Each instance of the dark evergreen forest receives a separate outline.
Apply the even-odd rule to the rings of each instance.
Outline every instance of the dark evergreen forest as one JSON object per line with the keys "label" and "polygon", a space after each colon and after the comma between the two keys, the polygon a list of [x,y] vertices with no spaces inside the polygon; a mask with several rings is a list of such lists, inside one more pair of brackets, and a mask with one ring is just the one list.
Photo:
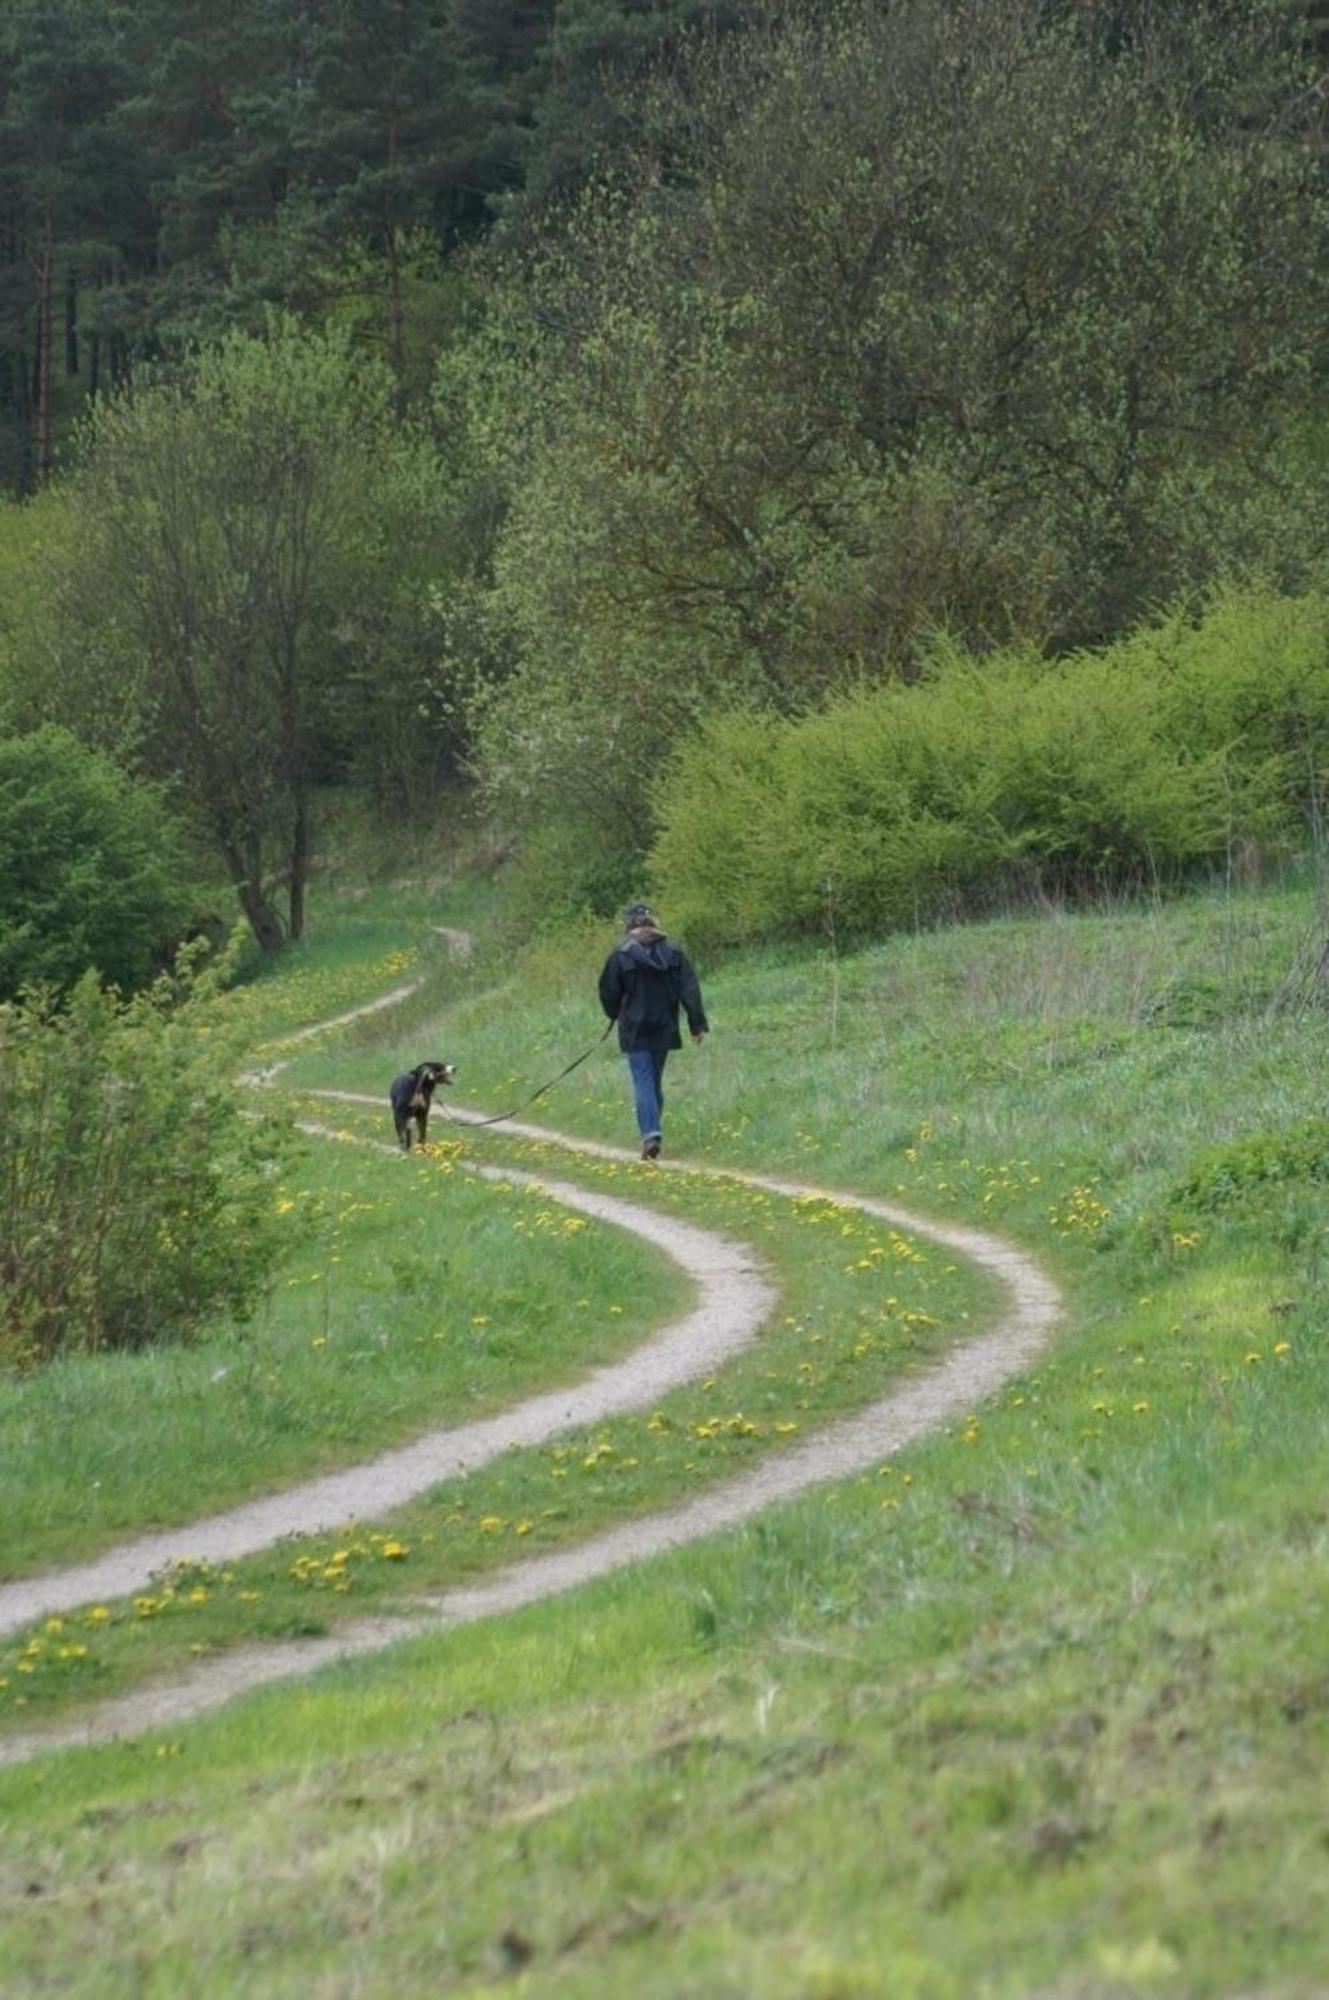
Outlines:
{"label": "dark evergreen forest", "polygon": [[624,77],[662,55],[682,28],[734,26],[736,10],[709,0],[236,0],[224,7],[197,0],[8,0],[0,15],[0,487],[26,493],[48,475],[86,398],[124,382],[136,365],[250,321],[265,302],[309,313],[359,312],[404,378],[431,335],[418,321],[447,253],[503,222],[512,228],[577,184],[620,136],[624,110],[614,91]]}

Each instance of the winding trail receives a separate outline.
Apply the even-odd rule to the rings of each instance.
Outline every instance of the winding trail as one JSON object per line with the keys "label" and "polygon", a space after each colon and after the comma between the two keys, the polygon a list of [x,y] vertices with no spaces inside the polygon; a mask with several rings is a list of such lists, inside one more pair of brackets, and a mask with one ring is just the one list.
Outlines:
{"label": "winding trail", "polygon": [[[359,1019],[387,1009],[410,997],[419,990],[422,981],[417,979],[396,987],[371,1002],[303,1028],[274,1037],[268,1046],[293,1047]],[[254,1070],[242,1072],[236,1079],[238,1083],[252,1087],[268,1087],[295,1059],[289,1056]],[[459,949],[454,941],[453,947],[458,956],[466,956]],[[457,933],[447,933],[455,940]]]}
{"label": "winding trail", "polygon": [[[0,1767],[59,1748],[90,1744],[184,1722],[254,1688],[382,1649],[396,1641],[510,1612],[747,1520],[813,1486],[860,1472],[959,1414],[1032,1365],[1051,1339],[1062,1308],[1057,1288],[1033,1258],[991,1232],[925,1219],[893,1203],[800,1182],[679,1160],[660,1163],[659,1170],[700,1172],[788,1197],[821,1197],[851,1206],[964,1256],[1001,1283],[1010,1304],[998,1323],[858,1412],[791,1446],[775,1449],[741,1475],[668,1510],[620,1524],[576,1546],[512,1564],[491,1578],[414,1601],[415,1616],[351,1621],[327,1636],[243,1647],[203,1661],[170,1684],[151,1685],[97,1705],[57,1728],[0,1738]],[[90,1563],[0,1587],[0,1634],[73,1606],[133,1592],[182,1550],[214,1561],[233,1559],[288,1535],[382,1514],[445,1478],[473,1471],[504,1451],[656,1402],[663,1393],[719,1366],[752,1340],[775,1303],[775,1291],[751,1248],[635,1203],[518,1170],[466,1163],[486,1179],[535,1185],[557,1201],[642,1236],[674,1258],[698,1286],[698,1304],[635,1350],[569,1388],[545,1392],[489,1419],[427,1435],[369,1461],[181,1528],[137,1539]],[[509,1120],[503,1131],[600,1159],[636,1162],[635,1152]],[[302,1041],[395,1003],[417,989],[412,985],[286,1038]],[[382,1108],[379,1097],[328,1090],[306,1095]],[[484,1114],[449,1106],[449,1117],[463,1124],[481,1122]],[[242,1080],[269,1082],[285,1063]],[[308,1124],[301,1129],[332,1138],[331,1128]]]}
{"label": "winding trail", "polygon": [[[148,1589],[154,1574],[186,1552],[190,1560],[228,1563],[297,1533],[335,1531],[353,1519],[381,1516],[448,1478],[471,1474],[508,1449],[541,1444],[560,1433],[654,1404],[669,1391],[721,1366],[752,1341],[776,1302],[776,1291],[748,1247],[722,1235],[578,1186],[519,1171],[463,1163],[484,1179],[535,1186],[553,1200],[642,1237],[669,1255],[695,1283],[701,1296],[694,1309],[615,1362],[600,1366],[574,1385],[542,1392],[490,1417],[430,1432],[364,1462],[309,1480],[198,1521],[137,1538],[85,1564],[0,1585],[0,1637],[47,1615]],[[301,1124],[312,1135],[335,1139],[332,1128]],[[381,1148],[396,1160],[395,1145]]]}

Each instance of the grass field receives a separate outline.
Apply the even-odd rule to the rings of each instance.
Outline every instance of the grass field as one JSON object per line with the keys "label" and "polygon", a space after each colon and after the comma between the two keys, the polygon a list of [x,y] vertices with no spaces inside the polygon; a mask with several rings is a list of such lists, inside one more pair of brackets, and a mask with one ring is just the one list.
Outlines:
{"label": "grass field", "polygon": [[[427,1639],[143,1744],[49,1758],[0,1777],[0,1809],[16,1832],[0,1860],[0,1987],[24,1993],[374,1994],[405,1990],[797,1996],[1314,1995],[1323,1992],[1329,1823],[1320,1774],[1329,1737],[1324,1401],[1325,1018],[1284,1005],[1317,919],[1311,891],[1295,887],[1080,916],[1023,917],[903,939],[840,960],[810,953],[731,961],[705,981],[715,1038],[671,1067],[670,1148],[991,1222],[1054,1268],[1070,1301],[1062,1340],[1038,1374],[876,1473],[774,1511],[752,1527],[503,1622]],[[406,1031],[462,1062],[467,1099],[501,1109],[596,1032],[590,992],[604,938],[585,936],[525,967],[521,993],[487,988],[484,955],[409,1023],[368,1022],[298,1054],[283,1083],[377,1088]],[[541,1454],[492,1469],[483,1497],[509,1543],[540,1491],[559,1495],[551,1536],[579,1533],[713,1472],[705,1452],[780,1449],[778,1436],[694,1435],[761,1391],[738,1375],[682,1404],[670,1430],[612,1437],[614,1455],[661,1460],[610,1474]],[[767,1249],[786,1238],[780,1374],[854,1330],[853,1284],[772,1217]],[[629,1118],[620,1064],[606,1054],[540,1109],[559,1128],[626,1138]],[[660,1176],[655,1196],[757,1229],[754,1203]],[[448,1550],[454,1493],[436,1496],[412,1527]],[[463,1573],[481,1536],[468,1501],[447,1562]],[[487,1134],[484,1156],[530,1163],[531,1149]],[[604,1174],[560,1153],[561,1177]],[[909,1355],[864,1357],[885,1372]]]}
{"label": "grass field", "polygon": [[[470,1178],[446,1146],[408,1163],[354,1146],[305,1139],[291,1157],[272,1197],[293,1239],[270,1298],[250,1326],[223,1325],[190,1346],[66,1359],[9,1386],[0,1405],[0,1509],[6,1524],[0,1576],[22,1575],[83,1555],[141,1528],[179,1522],[437,1427],[500,1408],[536,1384],[576,1378],[686,1299],[690,1288],[672,1264],[622,1233]],[[638,1319],[625,1323],[617,1300],[631,1296]]]}

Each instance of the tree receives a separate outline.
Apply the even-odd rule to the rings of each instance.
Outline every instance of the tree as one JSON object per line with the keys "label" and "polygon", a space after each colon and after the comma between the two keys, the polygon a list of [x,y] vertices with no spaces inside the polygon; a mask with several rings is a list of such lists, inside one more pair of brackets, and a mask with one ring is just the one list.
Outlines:
{"label": "tree", "polygon": [[689,717],[720,698],[798,707],[853,678],[911,671],[929,634],[946,627],[981,648],[1016,634],[1060,647],[1100,638],[1227,563],[1295,564],[1315,553],[1280,451],[1322,365],[1329,222],[1314,137],[1319,104],[1280,5],[1222,0],[1195,9],[1048,7],[1043,0],[976,0],[962,9],[908,1],[800,11],[726,41],[703,37],[644,98],[637,155],[582,203],[503,295],[512,322],[542,330],[535,418],[510,440],[511,507],[495,553],[492,606],[521,665],[486,707],[486,769],[516,802],[524,792],[597,794],[643,838],[642,776]]}
{"label": "tree", "polygon": [[14,0],[0,23],[0,237],[6,282],[0,296],[0,479],[23,492],[49,477],[57,450],[61,381],[80,377],[79,290],[117,264],[133,229],[135,176],[113,113],[125,86],[110,0]]}
{"label": "tree", "polygon": [[638,131],[637,97],[641,80],[675,56],[687,31],[732,32],[764,11],[755,0],[742,7],[723,0],[562,0],[552,10],[533,1],[500,10],[485,0],[453,0],[453,28],[459,39],[464,72],[463,104],[472,158],[468,180],[486,191],[489,205],[510,220],[538,229],[540,213],[556,198],[567,198],[610,162],[631,151]]}
{"label": "tree", "polygon": [[[303,932],[313,788],[344,765],[347,737],[374,724],[363,709],[350,716],[342,699],[355,655],[342,630],[384,549],[377,505],[386,488],[411,476],[417,503],[411,532],[431,534],[429,450],[401,437],[392,419],[392,383],[385,367],[355,356],[345,335],[311,335],[284,321],[265,340],[234,334],[200,357],[192,375],[124,395],[99,410],[90,433],[87,470],[70,490],[80,523],[54,596],[55,648],[74,662],[63,698],[72,713],[79,674],[117,679],[132,690],[147,769],[175,782],[222,858],[259,945],[268,952]],[[273,858],[289,889],[285,924],[271,901]]]}
{"label": "tree", "polygon": [[402,270],[403,235],[432,215],[434,200],[447,177],[449,128],[455,124],[452,44],[438,0],[347,0],[311,24],[305,49],[312,106],[302,137],[301,173],[315,187],[332,233],[370,240],[381,254],[387,288],[388,356],[400,381],[407,357]]}
{"label": "tree", "polygon": [[90,969],[126,990],[143,984],[162,948],[177,936],[190,912],[182,830],[153,789],[135,781],[64,728],[49,726],[26,736],[0,740],[0,998],[42,983],[65,988]]}
{"label": "tree", "polygon": [[531,217],[624,145],[634,127],[608,80],[664,54],[688,22],[731,23],[738,9],[709,0],[335,0],[236,0],[223,10],[200,0],[12,0],[0,13],[0,486],[28,493],[46,478],[85,397],[237,327],[254,332],[272,306],[339,323],[347,314],[393,364],[403,406],[421,406],[447,305],[440,267],[458,246],[486,235],[497,213]]}

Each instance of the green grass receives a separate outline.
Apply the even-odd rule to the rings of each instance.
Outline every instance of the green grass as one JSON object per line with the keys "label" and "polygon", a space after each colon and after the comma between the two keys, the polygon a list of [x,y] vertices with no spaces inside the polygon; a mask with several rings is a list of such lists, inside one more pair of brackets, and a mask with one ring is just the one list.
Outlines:
{"label": "green grass", "polygon": [[[190,1346],[64,1360],[8,1385],[0,1405],[0,1512],[6,1525],[0,1573],[11,1578],[77,1558],[150,1526],[184,1523],[229,1503],[373,1453],[419,1432],[483,1415],[540,1385],[578,1378],[687,1301],[691,1287],[662,1255],[610,1226],[534,1207],[524,1194],[479,1182],[458,1169],[450,1148],[407,1162],[353,1146],[310,1140],[293,1154],[272,1196],[292,1227],[292,1248],[265,1307],[248,1327],[220,1327]],[[609,1307],[626,1296],[634,1302],[630,1320]]]}
{"label": "green grass", "polygon": [[[860,1482],[779,1511],[752,1529],[511,1621],[428,1641],[136,1747],[63,1758],[0,1781],[0,1799],[24,1828],[0,1869],[12,1919],[0,1938],[0,1973],[20,1991],[170,1994],[185,1968],[199,1993],[490,1989],[529,1952],[524,1991],[555,1994],[954,1994],[1314,1993],[1323,1945],[1325,1686],[1320,1666],[1329,1619],[1306,1574],[1326,1538],[1316,1416],[1291,1370],[1239,1377],[1222,1422],[1206,1396],[1165,1408],[1110,1455],[1118,1478],[1111,1496],[1072,1463],[1059,1434],[1032,1448],[1019,1415],[992,1414],[977,1445],[921,1449],[905,1508],[881,1511],[882,1481]],[[1069,1402],[1088,1392],[1064,1369]]]}
{"label": "green grass", "polygon": [[[18,1634],[0,1647],[0,1724],[22,1725],[241,1642],[300,1637],[372,1609],[409,1610],[412,1597],[456,1582],[678,1500],[870,1399],[981,1316],[990,1292],[953,1259],[832,1202],[791,1202],[735,1183],[601,1162],[580,1168],[577,1179],[716,1227],[757,1246],[779,1280],[784,1309],[745,1356],[644,1411],[567,1433],[544,1447],[513,1451],[467,1477],[442,1483],[406,1509],[221,1566],[190,1562],[187,1527],[181,1533],[182,1564],[147,1592]],[[518,1239],[515,1256],[480,1203],[473,1251],[462,1251],[472,1279],[445,1329],[400,1332],[395,1351],[409,1363],[450,1371],[474,1403],[493,1375],[495,1355],[516,1375],[512,1357],[577,1353],[584,1367],[601,1355],[615,1328],[643,1338],[652,1291],[634,1268],[635,1244],[607,1225],[583,1227],[536,1191],[510,1187],[499,1225]],[[367,1373],[388,1395],[387,1338],[379,1331],[368,1346],[320,1345],[312,1356],[319,1436],[330,1437],[337,1409],[353,1422]],[[404,1183],[381,1226],[398,1246],[426,1202],[440,1211],[454,1256],[470,1221],[456,1209],[459,1192],[484,1197],[442,1156]],[[568,1156],[546,1147],[505,1145],[526,1172],[564,1174]],[[148,1461],[161,1489],[188,1495],[188,1459],[159,1452]],[[221,1440],[223,1465],[239,1460],[238,1478],[253,1478],[254,1456],[233,1433]],[[364,1269],[368,1246],[349,1235],[335,1238],[344,1270]],[[376,1130],[373,1112],[345,1111],[345,1135]],[[368,1456],[355,1431],[342,1431],[341,1457]],[[345,1145],[326,1148],[334,1161],[363,1156]],[[310,1297],[316,1315],[323,1280],[315,1267]],[[382,1299],[374,1299],[371,1324],[382,1325]],[[184,1428],[166,1410],[162,1430]]]}
{"label": "green grass", "polygon": [[[144,1744],[52,1758],[0,1778],[0,1810],[19,1831],[0,1863],[0,1985],[65,1994],[383,1993],[415,1990],[788,1996],[1096,2000],[1139,1994],[1309,1997],[1322,1991],[1329,1704],[1323,1413],[1325,1186],[1311,1179],[1241,1187],[1192,1215],[1176,1193],[1214,1146],[1288,1128],[1323,1108],[1327,1021],[1273,1004],[1317,922],[1309,894],[1291,889],[1080,917],[1025,918],[901,939],[838,963],[813,955],[733,960],[705,981],[715,1038],[671,1067],[671,1150],[881,1193],[1004,1228],[1053,1264],[1072,1303],[1062,1340],[1039,1372],[877,1475],[811,1496],[735,1533],[509,1620],[421,1641]],[[515,1078],[532,1086],[593,1034],[598,938],[503,996],[460,993],[433,1030],[463,1064],[468,1096],[501,1108]],[[623,1138],[630,1120],[619,1063],[606,1056],[541,1108],[551,1124]],[[368,1037],[300,1056],[291,1078],[378,1088],[389,1051]],[[570,1525],[594,1526],[599,1468],[570,1470],[548,1490],[576,1490]],[[560,1175],[594,1173],[559,1154]]]}

